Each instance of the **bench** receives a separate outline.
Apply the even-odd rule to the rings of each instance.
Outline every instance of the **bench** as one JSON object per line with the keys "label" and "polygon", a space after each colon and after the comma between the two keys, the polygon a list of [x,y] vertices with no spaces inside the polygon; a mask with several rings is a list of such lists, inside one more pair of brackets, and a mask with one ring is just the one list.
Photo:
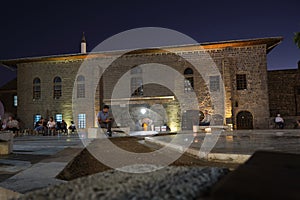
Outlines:
{"label": "bench", "polygon": [[[88,133],[87,137],[90,138],[101,138],[106,137],[104,133],[108,130],[106,128],[90,127],[92,128],[88,128]],[[125,135],[129,135],[130,129],[130,127],[113,127],[112,130],[113,133],[118,134]]]}
{"label": "bench", "polygon": [[230,130],[230,127],[225,125],[217,125],[205,126],[193,125],[193,131],[194,133],[207,131],[208,130],[218,129],[221,130],[219,129],[224,130]]}

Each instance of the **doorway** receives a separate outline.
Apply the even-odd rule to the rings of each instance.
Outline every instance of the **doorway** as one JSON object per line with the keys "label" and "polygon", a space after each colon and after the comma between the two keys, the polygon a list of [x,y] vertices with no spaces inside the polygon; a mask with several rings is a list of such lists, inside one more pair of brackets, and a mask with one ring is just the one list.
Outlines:
{"label": "doorway", "polygon": [[253,115],[248,111],[242,111],[237,114],[237,129],[253,129]]}

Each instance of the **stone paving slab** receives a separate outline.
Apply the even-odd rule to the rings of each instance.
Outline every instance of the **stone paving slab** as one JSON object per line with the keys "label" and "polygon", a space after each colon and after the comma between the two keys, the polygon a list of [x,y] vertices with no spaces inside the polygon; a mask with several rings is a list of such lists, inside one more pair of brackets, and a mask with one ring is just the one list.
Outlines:
{"label": "stone paving slab", "polygon": [[15,138],[14,144],[13,147],[14,153],[28,154],[37,155],[53,155],[64,149],[68,147],[78,148],[82,148],[84,146],[83,145],[80,139],[77,135],[73,136],[27,136]]}
{"label": "stone paving slab", "polygon": [[28,161],[13,160],[7,159],[1,159],[0,162],[0,172],[4,172],[13,173],[24,170],[30,167],[31,167],[31,163]]}
{"label": "stone paving slab", "polygon": [[[190,153],[195,156],[199,156],[210,161],[230,162],[241,163],[245,162],[255,151],[262,150],[268,150],[291,153],[300,153],[300,130],[290,130],[254,130],[232,131],[222,131],[219,135],[214,135],[214,133],[196,133],[184,132],[180,134],[151,137],[146,137],[145,141],[157,144],[161,146],[167,146],[178,151]],[[189,144],[189,148],[185,148],[187,142]],[[182,142],[186,140],[186,143]]]}
{"label": "stone paving slab", "polygon": [[184,148],[180,145],[173,144],[171,145],[167,142],[162,141],[155,138],[152,138],[148,137],[144,139],[146,140],[144,141],[159,145],[160,146],[167,146],[172,149],[181,153],[187,153],[191,155],[195,156],[208,161],[218,162],[229,163],[236,163],[240,164],[243,163],[250,158],[250,155],[241,154],[223,153],[210,153],[203,155],[201,155],[201,153],[198,149],[188,148],[186,149]]}
{"label": "stone paving slab", "polygon": [[136,174],[130,173],[125,173],[120,171],[112,170],[81,178],[62,184],[31,192],[21,197],[20,199],[58,199],[87,199],[94,200],[103,199],[107,200],[114,199],[122,200],[133,199],[193,199],[200,198],[206,195],[211,187],[222,177],[228,172],[228,170],[219,168],[186,167],[168,167],[161,170],[149,173]]}
{"label": "stone paving slab", "polygon": [[55,176],[65,167],[67,163],[56,162],[52,162],[50,163],[39,163],[35,164],[31,167],[0,183],[0,187],[1,187],[22,193],[25,193],[29,191],[35,190],[39,188],[42,188],[61,183],[66,182],[61,180],[55,179]]}

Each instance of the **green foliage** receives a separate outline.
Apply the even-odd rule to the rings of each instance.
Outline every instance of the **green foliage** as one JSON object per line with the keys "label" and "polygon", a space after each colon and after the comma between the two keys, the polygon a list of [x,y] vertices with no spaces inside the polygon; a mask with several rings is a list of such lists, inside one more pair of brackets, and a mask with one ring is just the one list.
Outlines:
{"label": "green foliage", "polygon": [[296,32],[294,35],[294,41],[298,48],[300,49],[300,32]]}

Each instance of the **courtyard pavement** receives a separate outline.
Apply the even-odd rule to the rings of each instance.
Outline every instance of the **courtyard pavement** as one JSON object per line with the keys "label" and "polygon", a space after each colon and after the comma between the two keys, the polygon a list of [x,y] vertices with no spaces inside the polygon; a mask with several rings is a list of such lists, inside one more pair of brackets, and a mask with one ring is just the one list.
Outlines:
{"label": "courtyard pavement", "polygon": [[[163,146],[167,145],[177,151],[183,151],[210,161],[215,161],[239,163],[245,162],[254,152],[259,150],[283,152],[300,154],[300,129],[291,129],[279,130],[273,129],[275,130],[251,130],[219,131],[215,134],[214,132],[210,133],[192,133],[186,132],[182,134],[162,136],[152,137],[146,137],[144,141]],[[188,149],[183,148],[186,144],[190,144]]]}
{"label": "courtyard pavement", "polygon": [[[66,182],[55,178],[56,176],[84,147],[80,138],[76,135],[70,136],[28,136],[18,137],[14,139],[14,143],[13,154],[5,156],[0,156],[0,187],[8,189],[21,193],[25,193],[34,190]],[[232,131],[224,131],[218,134],[197,133],[185,132],[181,134],[146,137],[144,143],[148,143],[166,146],[178,151],[184,151],[183,145],[190,144],[186,152],[200,157],[199,151],[208,153],[200,158],[216,161],[242,163],[250,157],[255,151],[261,150],[277,151],[300,154],[300,130],[254,130]],[[172,145],[168,143],[172,141]]]}
{"label": "courtyard pavement", "polygon": [[21,137],[14,138],[13,154],[4,156],[0,156],[0,177],[5,177],[0,179],[0,187],[12,190],[21,193],[25,193],[29,191],[47,187],[51,185],[55,185],[64,182],[55,178],[58,173],[64,169],[64,168],[73,157],[83,149],[82,141],[77,136],[25,136]]}

